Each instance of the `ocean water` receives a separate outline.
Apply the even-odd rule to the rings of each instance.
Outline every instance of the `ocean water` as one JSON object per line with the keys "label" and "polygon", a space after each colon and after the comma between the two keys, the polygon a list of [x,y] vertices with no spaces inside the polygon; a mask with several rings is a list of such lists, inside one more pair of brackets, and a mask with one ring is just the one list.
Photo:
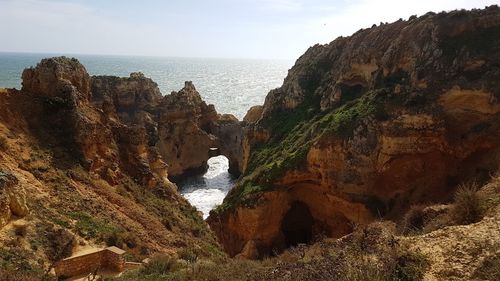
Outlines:
{"label": "ocean water", "polygon": [[[179,58],[148,57],[105,56],[83,55],[65,55],[69,57],[77,57],[91,75],[104,75],[127,76],[132,72],[140,71],[155,81],[164,95],[181,89],[186,81],[192,81],[204,100],[208,103],[214,104],[218,113],[231,113],[241,120],[250,106],[263,104],[266,95],[270,90],[280,86],[287,73],[288,69],[293,65],[293,61],[271,60]],[[228,172],[228,160],[224,156],[212,157],[208,162],[209,168],[206,174],[187,178],[177,184],[182,194],[187,200],[207,217],[210,210],[222,202],[227,193],[233,186],[235,180]],[[0,53],[0,88],[21,88],[21,74],[24,68],[35,65],[43,58],[55,56],[54,54],[38,54]]]}
{"label": "ocean water", "polygon": [[228,159],[224,156],[219,156],[208,159],[208,163],[209,167],[206,173],[202,175],[186,178],[176,184],[181,188],[181,192],[188,201],[200,211],[203,213],[203,217],[206,218],[211,210],[218,205],[222,203],[223,200],[236,181],[235,177],[228,173],[229,163]]}
{"label": "ocean water", "polygon": [[[263,104],[266,94],[272,89],[280,86],[287,73],[288,69],[293,65],[293,61],[275,60],[193,58],[139,57],[114,56],[77,55],[65,55],[69,57],[77,57],[91,75],[103,75],[128,76],[132,72],[142,72],[156,82],[164,95],[182,89],[185,81],[192,81],[204,100],[208,103],[214,104],[218,113],[228,113],[233,114],[241,120],[249,108],[254,105]],[[0,87],[9,88],[21,88],[21,74],[24,68],[35,65],[43,58],[55,56],[54,54],[0,53]]]}

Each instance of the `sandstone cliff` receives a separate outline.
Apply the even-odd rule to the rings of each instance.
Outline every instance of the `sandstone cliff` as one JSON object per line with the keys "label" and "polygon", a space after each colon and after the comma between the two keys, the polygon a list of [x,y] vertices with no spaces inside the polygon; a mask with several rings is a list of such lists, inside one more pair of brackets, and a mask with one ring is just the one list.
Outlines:
{"label": "sandstone cliff", "polygon": [[[235,173],[240,170],[235,138],[242,134],[241,122],[230,116],[217,114],[213,105],[206,105],[190,81],[181,91],[162,96],[156,83],[140,73],[132,73],[130,77],[90,76],[84,67],[75,59],[56,57],[42,60],[39,64],[23,71],[23,89],[0,90],[0,243],[2,247],[0,259],[12,267],[25,266],[25,270],[42,268],[70,253],[61,251],[62,245],[75,243],[82,247],[90,247],[105,244],[126,248],[137,260],[156,252],[171,253],[181,251],[198,256],[223,256],[211,231],[198,213],[179,193],[169,177],[181,176],[190,170],[205,169],[211,147],[231,158]],[[34,257],[40,257],[39,264]]]}
{"label": "sandstone cliff", "polygon": [[418,18],[412,18],[361,30],[349,37],[341,37],[326,45],[315,45],[299,58],[281,87],[268,93],[261,113],[255,108],[249,114],[243,145],[244,174],[219,208],[207,219],[227,252],[232,256],[255,247],[261,256],[293,245],[310,241],[316,236],[340,237],[351,232],[354,225],[364,225],[379,218],[398,218],[411,204],[448,201],[457,184],[471,180],[484,181],[500,164],[500,86],[498,79],[500,72],[500,8],[493,6],[484,10],[460,11],[436,14],[430,13]]}
{"label": "sandstone cliff", "polygon": [[15,216],[19,218],[26,216],[29,212],[26,202],[26,195],[24,189],[20,186],[17,178],[13,175],[9,173],[0,172],[0,227],[4,226],[8,223],[12,216]]}

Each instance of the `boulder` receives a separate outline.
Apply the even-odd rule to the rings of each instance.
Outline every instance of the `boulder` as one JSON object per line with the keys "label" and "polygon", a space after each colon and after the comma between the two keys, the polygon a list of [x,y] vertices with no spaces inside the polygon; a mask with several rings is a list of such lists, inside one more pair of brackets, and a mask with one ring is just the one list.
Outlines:
{"label": "boulder", "polygon": [[24,189],[19,185],[19,181],[12,173],[5,171],[0,171],[0,227],[2,227],[8,223],[12,216],[21,217],[26,216],[29,212],[26,201],[26,195]]}

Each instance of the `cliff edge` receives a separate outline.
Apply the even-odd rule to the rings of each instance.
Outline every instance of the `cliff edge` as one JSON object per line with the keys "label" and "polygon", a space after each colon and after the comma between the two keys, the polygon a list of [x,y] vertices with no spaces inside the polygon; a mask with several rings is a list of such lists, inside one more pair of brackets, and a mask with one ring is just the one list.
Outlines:
{"label": "cliff edge", "polygon": [[307,243],[317,236],[341,237],[353,231],[353,226],[366,224],[381,218],[397,220],[412,205],[423,203],[448,202],[459,183],[475,180],[484,183],[500,164],[500,85],[497,79],[500,73],[500,9],[495,5],[482,10],[434,13],[360,30],[349,37],[341,37],[326,45],[315,45],[297,60],[281,87],[269,93],[262,108],[253,108],[245,120],[251,121],[245,128],[244,159],[248,159],[242,177],[220,207],[211,213],[208,221],[226,250],[232,257],[251,247],[264,256],[301,243]]}

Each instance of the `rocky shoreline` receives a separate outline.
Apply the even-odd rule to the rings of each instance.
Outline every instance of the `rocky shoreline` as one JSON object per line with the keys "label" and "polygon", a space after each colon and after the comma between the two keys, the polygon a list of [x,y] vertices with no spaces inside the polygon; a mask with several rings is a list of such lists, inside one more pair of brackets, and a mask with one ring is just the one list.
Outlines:
{"label": "rocky shoreline", "polygon": [[[192,82],[187,81],[180,91],[163,96],[156,83],[141,73],[132,73],[129,77],[91,76],[77,59],[64,57],[48,58],[23,72],[23,89],[0,89],[0,244],[8,246],[0,254],[0,258],[19,256],[12,265],[46,269],[54,261],[68,254],[59,252],[61,245],[46,237],[59,237],[72,245],[69,254],[79,247],[104,244],[125,247],[137,259],[156,253],[177,254],[187,261],[204,258],[214,260],[232,257],[255,259],[278,255],[289,249],[326,238],[343,238],[334,243],[335,247],[358,236],[360,227],[366,227],[379,220],[401,221],[412,206],[451,203],[458,187],[473,181],[481,186],[489,182],[500,164],[500,10],[496,5],[480,10],[434,13],[360,30],[351,36],[338,38],[329,44],[313,46],[299,58],[282,85],[268,94],[264,105],[251,107],[242,122],[231,115],[217,113],[214,106],[204,102]],[[204,222],[200,215],[177,191],[174,179],[207,170],[207,159],[222,154],[229,159],[229,172],[239,177],[237,184]],[[493,208],[491,216],[478,225],[490,230],[499,213]],[[376,230],[385,235],[384,244],[395,240],[383,230]],[[22,222],[25,232],[11,230],[19,227],[16,221]],[[448,242],[442,239],[435,244],[441,247]],[[466,227],[456,227],[457,231],[464,232]],[[37,262],[28,256],[42,257]],[[427,208],[424,212],[442,212]]]}

